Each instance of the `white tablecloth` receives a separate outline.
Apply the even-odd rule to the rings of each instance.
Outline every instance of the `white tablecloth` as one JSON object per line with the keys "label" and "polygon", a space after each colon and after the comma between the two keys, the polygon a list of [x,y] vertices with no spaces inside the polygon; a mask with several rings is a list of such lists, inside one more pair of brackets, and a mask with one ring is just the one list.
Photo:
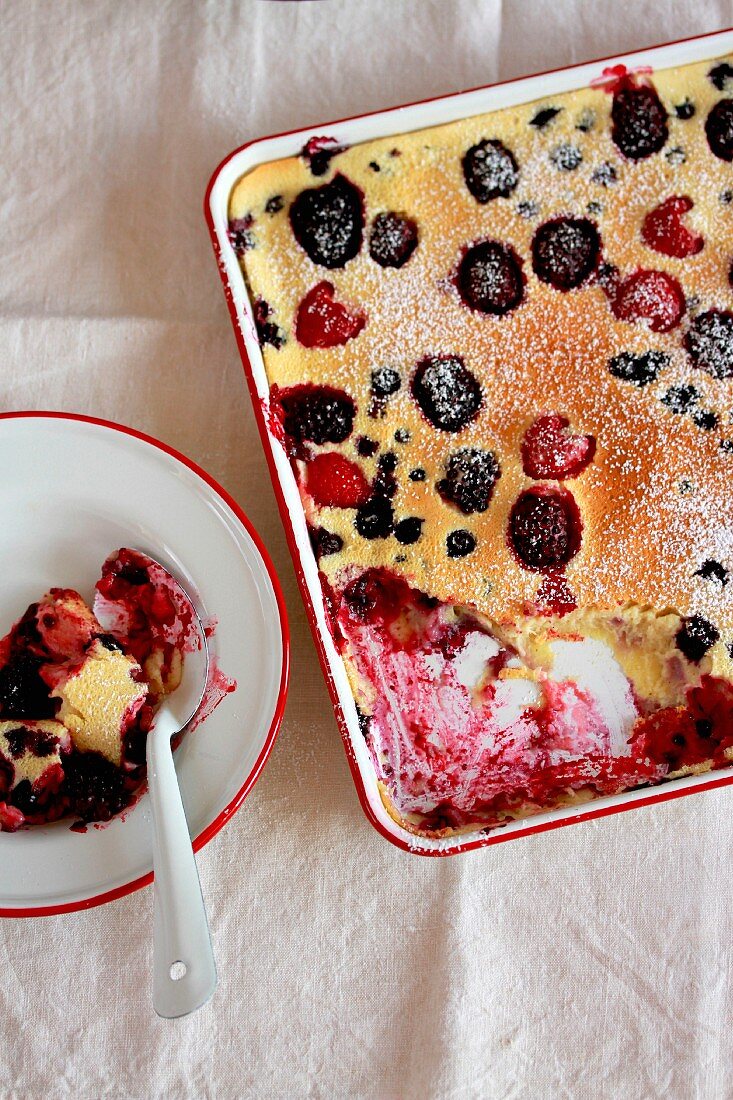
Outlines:
{"label": "white tablecloth", "polygon": [[271,760],[244,808],[198,857],[219,962],[220,984],[212,1003],[190,1018],[166,1023],[153,1016],[150,994],[151,890],[79,915],[0,923],[0,1097],[166,1097],[572,1098],[731,1097],[731,988],[733,795],[728,791],[706,794],[441,861],[406,856],[383,841],[361,815],[293,576],[202,214],[202,198],[210,173],[227,152],[249,138],[722,27],[733,20],[730,0],[625,0],[311,0],[307,2],[109,2],[0,0],[0,407],[81,411],[125,422],[160,437],[200,462],[239,500],[265,538],[284,584],[293,632],[293,668],[287,715]]}

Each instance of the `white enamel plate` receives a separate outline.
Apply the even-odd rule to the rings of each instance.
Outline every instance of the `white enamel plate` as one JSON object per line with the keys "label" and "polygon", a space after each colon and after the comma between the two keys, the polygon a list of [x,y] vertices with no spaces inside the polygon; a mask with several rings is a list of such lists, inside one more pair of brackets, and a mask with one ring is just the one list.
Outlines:
{"label": "white enamel plate", "polygon": [[[73,587],[89,600],[105,556],[122,545],[139,546],[170,566],[199,601],[199,611],[218,620],[211,647],[217,664],[238,686],[203,723],[184,737],[175,757],[190,832],[198,849],[222,827],[252,787],[270,751],[282,717],[287,686],[288,632],[280,587],[267,554],[243,513],[219,486],[193,463],[153,440],[116,425],[64,415],[12,414],[0,417],[0,517],[0,635],[51,586]],[[145,885],[152,877],[152,831],[149,799],[146,793],[132,809],[103,827],[89,826],[84,833],[70,831],[69,820],[0,836],[0,916],[29,916],[74,910],[107,901]]]}

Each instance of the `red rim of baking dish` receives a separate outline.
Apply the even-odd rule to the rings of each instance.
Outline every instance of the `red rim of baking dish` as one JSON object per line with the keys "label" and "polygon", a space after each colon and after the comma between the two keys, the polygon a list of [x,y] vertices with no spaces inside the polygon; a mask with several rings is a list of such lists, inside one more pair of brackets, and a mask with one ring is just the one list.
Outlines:
{"label": "red rim of baking dish", "polygon": [[363,775],[352,748],[351,737],[321,635],[314,606],[301,564],[301,554],[275,464],[270,436],[238,318],[234,294],[224,264],[220,262],[221,246],[214,223],[210,201],[211,193],[221,173],[230,162],[245,150],[264,141],[310,131],[326,132],[332,127],[381,114],[388,115],[406,108],[454,98],[468,93],[511,84],[537,76],[545,76],[667,47],[714,37],[730,32],[733,26],[717,30],[569,65],[398,105],[307,127],[300,127],[257,138],[243,144],[224,158],[213,173],[204,195],[204,214],[211,238],[263,448],[300,591],[360,803],[367,819],[384,838],[403,851],[424,856],[444,856],[453,855],[590,820],[732,784],[733,774],[717,777],[691,787],[666,789],[662,786],[651,793],[626,802],[589,809],[583,808],[571,816],[529,824],[506,834],[500,830],[476,836],[465,842],[458,841],[449,847],[419,847],[390,829],[376,816],[369,800]]}
{"label": "red rim of baking dish", "polygon": [[[212,488],[232,510],[251,538],[265,566],[277,603],[282,641],[282,663],[278,696],[274,714],[262,748],[253,766],[236,795],[215,818],[191,843],[196,853],[217,834],[240,807],[255,784],[271,752],[282,721],[286,701],[289,675],[290,633],[284,598],[278,577],[268,552],[255,528],[241,508],[226,490],[209,474],[193,460],[172,447],[136,429],[103,419],[83,414],[47,411],[0,412],[0,420],[28,418],[60,419],[97,425],[136,438],[164,452],[190,469]],[[121,898],[150,884],[154,877],[152,871],[123,885],[79,901],[38,907],[0,908],[0,917],[25,917],[58,915],[88,909]]]}

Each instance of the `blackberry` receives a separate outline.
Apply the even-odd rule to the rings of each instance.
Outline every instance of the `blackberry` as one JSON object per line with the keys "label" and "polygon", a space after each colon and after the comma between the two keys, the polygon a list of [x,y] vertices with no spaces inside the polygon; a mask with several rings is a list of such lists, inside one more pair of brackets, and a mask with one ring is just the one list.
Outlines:
{"label": "blackberry", "polygon": [[391,501],[385,496],[376,496],[357,509],[355,520],[355,526],[358,533],[364,538],[369,540],[388,537],[392,533],[394,517]]}
{"label": "blackberry", "polygon": [[655,89],[647,85],[635,86],[626,83],[614,94],[611,113],[612,123],[612,139],[621,152],[630,160],[644,159],[662,149],[668,138],[668,114]]}
{"label": "blackberry", "polygon": [[423,413],[433,426],[443,431],[458,432],[478,415],[482,402],[481,386],[473,373],[466,367],[462,358],[457,356],[430,356],[419,362],[411,383],[412,395]]}
{"label": "blackberry", "polygon": [[720,636],[719,632],[709,621],[698,615],[694,615],[684,619],[675,637],[677,647],[690,662],[699,663],[708,651],[718,640]]}
{"label": "blackberry", "polygon": [[733,312],[712,310],[697,316],[692,322],[684,340],[684,345],[694,366],[704,370],[717,379],[727,379],[733,377]]}
{"label": "blackberry", "polygon": [[382,267],[400,268],[406,264],[416,249],[418,242],[418,231],[416,223],[405,216],[390,212],[379,214],[373,221],[369,238],[369,250],[371,258]]}
{"label": "blackberry", "polygon": [[40,669],[43,663],[42,659],[22,652],[14,656],[0,671],[0,717],[7,719],[21,718],[36,719],[54,718],[57,703],[49,697],[49,689],[40,676]]}
{"label": "blackberry", "polygon": [[317,386],[307,383],[273,393],[273,404],[279,411],[284,430],[288,437],[297,444],[307,441],[318,444],[343,442],[351,433],[356,412],[355,402],[344,391],[326,386]]}
{"label": "blackberry", "polygon": [[533,270],[539,279],[562,291],[567,291],[583,284],[597,268],[601,253],[601,241],[598,231],[593,222],[585,218],[560,217],[546,222],[537,229],[532,242],[532,258]]}
{"label": "blackberry", "polygon": [[125,790],[122,772],[104,757],[95,752],[73,752],[66,761],[64,769],[65,775],[63,791],[69,801],[70,811],[84,821],[108,820],[124,808],[128,801]]}
{"label": "blackberry", "polygon": [[729,580],[729,571],[718,561],[711,559],[706,559],[698,570],[695,571],[694,576],[699,576],[704,579],[713,579],[717,581],[725,588]]}
{"label": "blackberry", "polygon": [[511,246],[497,241],[484,241],[467,249],[459,264],[457,275],[457,285],[464,303],[478,312],[500,316],[507,313],[521,304],[524,296],[524,278],[521,261]]}
{"label": "blackberry", "polygon": [[446,476],[436,484],[436,490],[444,501],[454,504],[466,515],[486,511],[492,497],[495,485],[501,473],[499,463],[493,453],[475,448],[464,448],[451,455],[446,466]]}
{"label": "blackberry", "polygon": [[457,558],[464,557],[472,553],[476,546],[476,540],[473,534],[469,531],[465,529],[457,529],[448,533],[446,540],[446,547],[448,558]]}
{"label": "blackberry", "polygon": [[579,167],[583,160],[582,153],[578,147],[568,143],[563,143],[553,148],[550,153],[550,161],[559,171],[566,172],[570,172],[574,171]]}
{"label": "blackberry", "polygon": [[317,559],[336,553],[340,552],[343,547],[343,539],[337,534],[328,531],[322,527],[313,527],[308,524],[308,533],[310,542],[314,553]]}
{"label": "blackberry", "polygon": [[410,545],[418,541],[421,535],[423,519],[416,517],[410,517],[402,520],[397,523],[394,530],[395,537],[400,544],[406,545]]}
{"label": "blackberry", "polygon": [[359,252],[361,248],[364,218],[362,192],[344,176],[339,173],[330,182],[318,188],[306,189],[299,194],[290,207],[289,216],[295,238],[313,262],[330,269],[341,268]]}
{"label": "blackberry", "polygon": [[517,163],[511,151],[498,139],[485,139],[470,148],[464,156],[462,162],[464,177],[468,190],[479,203],[484,204],[498,197],[508,197],[517,186],[519,175]]}
{"label": "blackberry", "polygon": [[713,154],[718,158],[727,162],[733,161],[733,99],[722,99],[712,108],[707,117],[705,125],[705,131],[709,146]]}
{"label": "blackberry", "polygon": [[530,125],[537,129],[543,129],[564,109],[556,107],[548,107],[539,110],[530,121]]}

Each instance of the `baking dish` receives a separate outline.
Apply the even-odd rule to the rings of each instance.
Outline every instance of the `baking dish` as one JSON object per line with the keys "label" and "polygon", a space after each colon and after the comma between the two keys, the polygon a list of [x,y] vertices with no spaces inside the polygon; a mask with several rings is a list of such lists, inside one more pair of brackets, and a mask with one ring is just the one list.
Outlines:
{"label": "baking dish", "polygon": [[408,850],[425,854],[456,852],[596,816],[733,781],[733,776],[703,774],[672,780],[655,790],[639,789],[596,799],[590,804],[538,814],[529,820],[512,822],[491,833],[482,832],[435,838],[414,835],[399,825],[387,814],[380,797],[372,763],[358,724],[356,709],[342,662],[327,626],[316,562],[310,547],[302,505],[288,457],[267,423],[268,386],[249,299],[239,263],[227,236],[229,194],[237,180],[255,167],[275,159],[296,155],[312,137],[332,139],[338,146],[353,146],[376,137],[389,137],[544,98],[587,86],[612,62],[636,70],[648,66],[656,70],[723,55],[733,48],[733,34],[728,31],[706,36],[408,106],[256,141],[233,153],[216,171],[206,196],[206,214],[225,287],[257,419],[297,573],[361,802],[370,820],[388,839]]}

